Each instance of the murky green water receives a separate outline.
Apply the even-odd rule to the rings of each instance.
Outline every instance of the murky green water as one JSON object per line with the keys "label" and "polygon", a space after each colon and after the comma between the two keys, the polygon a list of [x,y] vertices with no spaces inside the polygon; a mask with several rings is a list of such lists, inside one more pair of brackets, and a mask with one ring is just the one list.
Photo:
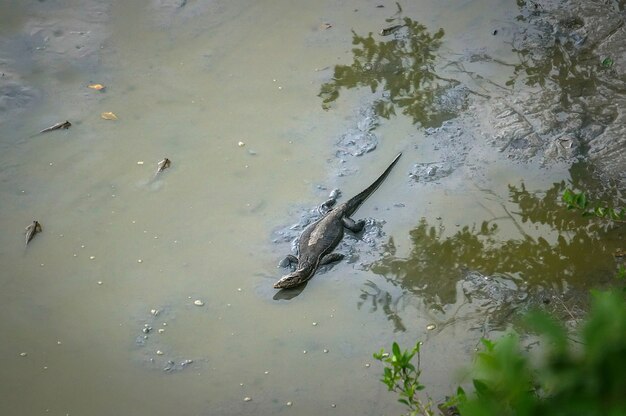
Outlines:
{"label": "murky green water", "polygon": [[[322,2],[102,2],[86,1],[2,2],[0,62],[8,77],[30,87],[27,111],[7,110],[0,126],[0,327],[0,414],[69,415],[399,414],[403,410],[378,380],[381,370],[370,355],[395,340],[407,346],[422,338],[424,382],[435,399],[442,399],[458,382],[458,374],[482,336],[495,335],[515,322],[518,313],[557,294],[572,308],[584,308],[584,292],[614,272],[613,251],[624,238],[618,231],[606,230],[562,209],[560,197],[565,181],[584,182],[588,174],[560,165],[549,168],[512,162],[499,153],[472,155],[450,175],[438,181],[417,181],[408,175],[414,164],[437,162],[448,144],[434,142],[423,127],[437,127],[457,114],[442,104],[439,90],[456,86],[461,75],[449,66],[470,45],[480,44],[501,61],[513,62],[518,57],[492,30],[507,34],[517,13],[515,4],[499,1],[401,3],[401,14],[394,3]],[[296,298],[275,301],[272,284],[283,272],[275,267],[290,245],[272,243],[273,231],[296,222],[303,211],[323,201],[328,192],[317,187],[340,187],[347,198],[368,185],[399,150],[405,154],[385,183],[355,216],[384,220],[381,251],[353,263],[341,263],[314,278]],[[381,117],[375,131],[380,140],[375,151],[348,161],[360,174],[337,177],[334,162],[336,140],[356,123],[358,109],[372,102]],[[504,83],[514,74],[511,66],[470,63],[494,83]],[[400,44],[376,33],[399,22],[414,33],[417,44]],[[23,228],[37,218],[44,230],[25,249]],[[374,51],[380,65],[365,70],[353,50]],[[36,136],[39,130],[67,119],[73,127]],[[171,167],[155,177],[156,164],[165,156],[172,160]],[[92,82],[106,85],[103,93],[86,87]],[[102,112],[115,112],[117,121],[101,119]],[[415,48],[427,48],[413,61]],[[358,252],[367,250],[362,242],[355,242]]]}

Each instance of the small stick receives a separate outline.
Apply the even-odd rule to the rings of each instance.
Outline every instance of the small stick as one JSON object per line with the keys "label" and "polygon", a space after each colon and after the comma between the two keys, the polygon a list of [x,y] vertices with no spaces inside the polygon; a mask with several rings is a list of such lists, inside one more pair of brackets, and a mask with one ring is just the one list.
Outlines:
{"label": "small stick", "polygon": [[68,129],[70,128],[72,124],[68,121],[63,122],[57,123],[51,126],[40,131],[40,134],[56,130],[63,129]]}

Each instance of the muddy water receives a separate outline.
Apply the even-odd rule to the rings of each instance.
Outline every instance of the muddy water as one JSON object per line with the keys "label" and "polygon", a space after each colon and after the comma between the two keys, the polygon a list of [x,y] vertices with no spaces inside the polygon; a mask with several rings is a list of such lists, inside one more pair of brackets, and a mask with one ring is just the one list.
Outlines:
{"label": "muddy water", "polygon": [[[417,181],[409,175],[415,164],[438,161],[440,148],[408,115],[381,120],[375,131],[380,140],[375,152],[347,161],[359,174],[337,176],[334,141],[358,121],[358,109],[369,101],[367,89],[344,90],[327,112],[321,107],[320,86],[331,79],[335,65],[351,65],[353,33],[379,32],[398,11],[393,3],[329,2],[168,2],[63,2],[8,2],[2,14],[3,70],[30,90],[23,109],[9,108],[0,128],[0,230],[0,310],[1,414],[182,415],[235,414],[398,414],[403,410],[378,380],[381,370],[370,355],[395,339],[405,346],[424,339],[423,379],[434,399],[440,399],[458,383],[457,370],[465,364],[481,336],[496,334],[512,323],[511,313],[520,306],[506,297],[524,300],[528,286],[564,288],[576,283],[571,275],[582,270],[586,276],[599,275],[612,267],[610,249],[618,237],[592,229],[578,234],[541,218],[526,218],[522,209],[557,210],[540,199],[557,183],[570,178],[568,167],[512,164],[496,152],[483,155],[440,181]],[[324,200],[330,188],[340,187],[348,197],[366,187],[400,150],[405,154],[391,176],[356,215],[384,220],[383,250],[370,261],[343,263],[315,277],[297,297],[280,300],[271,285],[283,272],[275,266],[291,245],[272,242],[275,230],[297,222],[302,213]],[[506,33],[517,11],[508,1],[402,3],[402,13],[434,32],[443,27],[446,34],[436,54],[444,66],[470,44],[481,43],[504,62],[516,58],[492,33],[494,27]],[[563,234],[604,243],[595,264],[582,261],[583,245],[565,255],[566,272],[557,246],[553,262],[538,260],[541,244],[558,245]],[[25,249],[22,230],[33,218],[43,223],[43,231]],[[484,65],[481,69],[496,83],[506,82],[506,68]],[[41,129],[68,118],[73,124],[70,129],[35,135]],[[172,166],[155,177],[156,164],[164,157],[172,159]],[[474,263],[457,253],[471,242]],[[507,256],[520,259],[510,267],[497,260]],[[102,120],[101,112],[115,112],[118,120]],[[86,87],[96,82],[107,86],[102,93]],[[529,240],[539,243],[509,247],[508,242]],[[496,280],[487,290],[481,281]]]}

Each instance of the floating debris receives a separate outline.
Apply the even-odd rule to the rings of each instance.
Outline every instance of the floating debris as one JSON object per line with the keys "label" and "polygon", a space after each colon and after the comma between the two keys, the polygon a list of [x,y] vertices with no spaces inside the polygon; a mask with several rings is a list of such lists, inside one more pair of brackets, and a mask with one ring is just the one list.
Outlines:
{"label": "floating debris", "polygon": [[167,365],[162,369],[167,372],[175,370],[176,364],[173,360],[169,360],[167,363]]}
{"label": "floating debris", "polygon": [[144,163],[144,161],[137,161],[137,165],[143,165]]}
{"label": "floating debris", "polygon": [[244,147],[245,145],[246,144],[242,141],[239,141],[238,144],[239,147]]}
{"label": "floating debris", "polygon": [[329,29],[333,27],[332,24],[328,23],[323,23],[320,25],[320,29],[322,30],[326,30]]}
{"label": "floating debris", "polygon": [[156,353],[158,355],[163,355],[164,354],[161,350],[157,350]]}
{"label": "floating debris", "polygon": [[68,128],[72,125],[70,122],[66,120],[65,122],[60,122],[53,125],[40,131],[40,133],[43,133],[61,129],[70,129]]}
{"label": "floating debris", "polygon": [[20,355],[22,357],[26,357],[28,354],[25,352],[21,352]]}
{"label": "floating debris", "polygon": [[324,349],[323,351],[324,353],[328,353],[330,351],[328,349]]}
{"label": "floating debris", "polygon": [[160,311],[157,309],[151,309],[150,311],[151,315],[156,316],[158,315]]}
{"label": "floating debris", "polygon": [[158,328],[158,333],[161,334],[163,334],[165,331],[165,329],[161,328],[159,330]]}
{"label": "floating debris", "polygon": [[198,299],[198,300],[193,301],[194,305],[199,306],[199,307],[204,306],[204,302],[203,301]]}
{"label": "floating debris", "polygon": [[246,402],[252,401],[252,398],[248,397],[245,397],[244,400]]}
{"label": "floating debris", "polygon": [[112,112],[104,112],[102,113],[101,114],[101,118],[107,120],[116,120],[119,118]]}
{"label": "floating debris", "polygon": [[289,401],[285,404],[288,406],[292,406],[293,403],[290,401]]}
{"label": "floating debris", "polygon": [[88,88],[93,89],[99,91],[103,91],[106,87],[104,85],[95,83],[97,84],[92,84],[88,85]]}
{"label": "floating debris", "polygon": [[426,329],[429,330],[433,330],[437,327],[436,326],[435,324],[430,324],[426,326]]}
{"label": "floating debris", "polygon": [[171,162],[170,159],[166,158],[165,158],[159,162],[157,166],[157,169],[156,174],[157,174],[163,171],[171,166]]}
{"label": "floating debris", "polygon": [[42,232],[42,227],[41,225],[38,221],[34,220],[30,225],[25,228],[25,234],[26,246],[32,240],[37,233]]}
{"label": "floating debris", "polygon": [[404,26],[402,25],[396,25],[386,28],[382,29],[379,33],[383,36],[387,36],[392,34]]}

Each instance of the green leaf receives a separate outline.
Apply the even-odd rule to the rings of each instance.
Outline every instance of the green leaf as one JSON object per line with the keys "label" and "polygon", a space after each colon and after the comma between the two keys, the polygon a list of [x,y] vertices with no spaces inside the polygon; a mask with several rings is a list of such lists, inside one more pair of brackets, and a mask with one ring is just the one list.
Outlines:
{"label": "green leaf", "polygon": [[586,208],[587,204],[587,198],[585,194],[581,192],[582,193],[576,194],[575,198],[576,204],[579,208],[584,209]]}
{"label": "green leaf", "polygon": [[620,212],[613,209],[609,209],[609,214],[610,212],[611,219],[616,220],[620,220],[622,216]]}
{"label": "green leaf", "polygon": [[562,198],[564,202],[568,204],[568,206],[571,206],[573,203],[573,194],[571,190],[570,189],[566,189],[563,193]]}
{"label": "green leaf", "polygon": [[613,65],[614,61],[609,57],[608,57],[604,59],[601,64],[603,68],[609,68]]}
{"label": "green leaf", "polygon": [[483,382],[479,380],[475,379],[473,379],[473,384],[476,391],[479,395],[487,393],[488,391],[489,390],[487,385]]}
{"label": "green leaf", "polygon": [[493,350],[493,349],[495,345],[493,342],[488,339],[484,338],[481,338],[481,342],[486,348],[489,351]]}
{"label": "green leaf", "polygon": [[401,355],[401,353],[399,345],[398,346],[397,342],[394,342],[392,346],[392,352],[394,356],[400,357]]}
{"label": "green leaf", "polygon": [[385,379],[391,379],[392,377],[392,373],[390,368],[389,367],[385,367],[384,370],[384,375]]}

